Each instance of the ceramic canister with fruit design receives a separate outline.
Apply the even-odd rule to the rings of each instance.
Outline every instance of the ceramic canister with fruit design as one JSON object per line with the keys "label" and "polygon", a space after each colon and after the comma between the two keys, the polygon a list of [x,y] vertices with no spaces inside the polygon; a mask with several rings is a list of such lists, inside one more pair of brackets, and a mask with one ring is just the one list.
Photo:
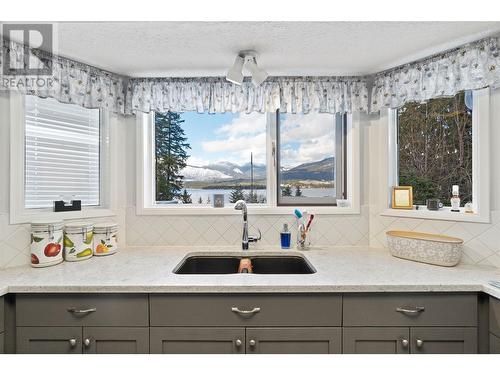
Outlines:
{"label": "ceramic canister with fruit design", "polygon": [[93,253],[93,224],[82,222],[78,223],[69,223],[65,225],[64,242],[64,259],[67,261],[80,261],[92,257]]}
{"label": "ceramic canister with fruit design", "polygon": [[38,221],[31,222],[31,267],[45,267],[55,265],[61,263],[63,260],[63,222]]}
{"label": "ceramic canister with fruit design", "polygon": [[94,256],[102,256],[114,254],[118,249],[117,239],[117,235],[118,227],[116,223],[103,223],[99,224],[94,224]]}

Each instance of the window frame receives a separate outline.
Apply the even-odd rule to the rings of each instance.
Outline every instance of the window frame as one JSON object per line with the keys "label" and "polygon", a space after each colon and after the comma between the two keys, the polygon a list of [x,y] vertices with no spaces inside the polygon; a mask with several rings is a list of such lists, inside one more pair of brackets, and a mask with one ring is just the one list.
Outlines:
{"label": "window frame", "polygon": [[115,205],[111,192],[111,182],[116,179],[115,172],[116,168],[111,168],[111,154],[116,151],[111,145],[110,139],[116,135],[114,130],[110,126],[109,112],[101,109],[99,114],[100,128],[100,161],[99,165],[100,183],[100,204],[96,206],[82,206],[82,211],[54,212],[52,208],[26,208],[24,199],[25,193],[25,95],[11,91],[9,95],[10,107],[10,209],[10,224],[28,223],[38,219],[59,220],[111,216],[116,215],[112,209]]}
{"label": "window frame", "polygon": [[[154,113],[141,113],[136,114],[136,146],[137,152],[136,177],[136,215],[242,215],[239,211],[234,210],[232,206],[226,206],[222,208],[216,208],[208,206],[186,205],[166,205],[156,204],[154,200],[154,162],[155,158],[153,120],[154,122]],[[345,141],[347,158],[344,162],[347,173],[344,177],[347,194],[351,203],[350,207],[324,206],[317,205],[311,206],[302,206],[298,205],[294,207],[318,214],[360,214],[360,137],[359,133],[360,121],[360,116],[357,112],[347,116]],[[267,204],[261,204],[249,205],[251,213],[268,215],[279,214],[292,214],[291,206],[277,206],[277,199],[277,138],[277,112],[266,113],[267,126],[266,130],[267,164]]]}
{"label": "window frame", "polygon": [[[475,214],[465,214],[463,204],[459,213],[451,212],[451,208],[447,206],[438,211],[428,211],[425,206],[419,206],[419,210],[402,210],[387,208],[380,214],[388,216],[457,221],[489,223],[490,219],[490,107],[490,88],[478,89],[473,91],[472,134],[472,173],[473,177],[472,190],[474,209]],[[397,133],[398,127],[397,113],[398,109],[389,109],[387,114],[388,128],[388,182],[387,196],[388,208],[391,201],[391,188],[398,185],[398,156]]]}

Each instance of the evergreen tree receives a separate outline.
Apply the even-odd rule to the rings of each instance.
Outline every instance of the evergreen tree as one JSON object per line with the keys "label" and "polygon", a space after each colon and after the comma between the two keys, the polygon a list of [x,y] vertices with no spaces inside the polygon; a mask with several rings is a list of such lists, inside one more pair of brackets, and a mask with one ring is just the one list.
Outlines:
{"label": "evergreen tree", "polygon": [[302,195],[302,191],[300,185],[297,184],[295,188],[296,188],[295,193],[295,197],[301,197]]}
{"label": "evergreen tree", "polygon": [[210,195],[207,196],[206,204],[211,204]]}
{"label": "evergreen tree", "polygon": [[290,185],[285,185],[282,190],[282,195],[283,197],[288,196],[292,196],[292,190]]}
{"label": "evergreen tree", "polygon": [[179,174],[182,169],[186,167],[186,161],[189,156],[186,151],[190,146],[181,125],[184,121],[181,118],[179,113],[171,112],[165,113],[155,113],[155,135],[156,157],[156,201],[169,201],[175,198],[181,198],[180,192],[183,186],[183,176]]}
{"label": "evergreen tree", "polygon": [[248,203],[258,203],[258,198],[257,193],[254,192],[249,192],[245,198],[245,201]]}
{"label": "evergreen tree", "polygon": [[187,190],[185,188],[184,190],[181,196],[180,195],[181,201],[185,204],[190,204],[192,203],[191,194],[188,194]]}
{"label": "evergreen tree", "polygon": [[234,189],[231,191],[230,196],[230,203],[235,203],[239,200],[244,200],[245,197],[244,196],[243,187],[242,189],[241,185],[236,185]]}
{"label": "evergreen tree", "polygon": [[198,204],[202,204],[203,202],[202,198],[200,197],[199,196],[198,203]]}

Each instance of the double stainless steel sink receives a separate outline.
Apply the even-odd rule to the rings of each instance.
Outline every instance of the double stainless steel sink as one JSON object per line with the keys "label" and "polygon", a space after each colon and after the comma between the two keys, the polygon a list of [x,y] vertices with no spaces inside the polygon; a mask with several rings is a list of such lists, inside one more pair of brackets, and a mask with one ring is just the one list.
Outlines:
{"label": "double stainless steel sink", "polygon": [[237,273],[241,259],[246,258],[251,259],[254,274],[312,274],[317,272],[304,256],[298,255],[248,255],[243,254],[239,255],[198,255],[194,254],[188,256],[174,269],[174,273],[179,274],[232,274]]}

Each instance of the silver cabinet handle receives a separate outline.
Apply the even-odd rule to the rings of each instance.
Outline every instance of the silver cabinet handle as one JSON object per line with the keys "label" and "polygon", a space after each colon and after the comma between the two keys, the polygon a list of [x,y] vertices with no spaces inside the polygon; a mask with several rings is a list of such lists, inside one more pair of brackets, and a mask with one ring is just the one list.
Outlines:
{"label": "silver cabinet handle", "polygon": [[404,348],[407,348],[409,344],[409,341],[407,339],[403,339],[402,338],[401,343]]}
{"label": "silver cabinet handle", "polygon": [[83,343],[85,347],[89,347],[91,342],[90,343],[90,339],[89,338],[85,338],[83,342]]}
{"label": "silver cabinet handle", "polygon": [[242,344],[242,343],[241,339],[236,339],[235,341],[235,345],[236,347],[240,347]]}
{"label": "silver cabinet handle", "polygon": [[261,308],[260,307],[256,307],[250,310],[241,310],[237,307],[231,307],[231,311],[242,315],[252,315],[256,313],[260,312]]}
{"label": "silver cabinet handle", "polygon": [[398,307],[397,306],[396,311],[399,312],[406,314],[416,314],[424,311],[425,309],[425,307],[406,308]]}
{"label": "silver cabinet handle", "polygon": [[416,342],[417,347],[421,348],[422,347],[424,343],[423,340],[417,339]]}
{"label": "silver cabinet handle", "polygon": [[256,345],[256,341],[252,339],[250,341],[249,339],[249,344],[252,348],[253,347]]}
{"label": "silver cabinet handle", "polygon": [[71,338],[69,341],[70,346],[72,347],[76,347],[77,343],[77,340],[75,338]]}
{"label": "silver cabinet handle", "polygon": [[80,309],[78,309],[74,307],[71,307],[66,310],[69,312],[75,314],[86,314],[94,312],[98,311],[97,310],[96,308]]}

